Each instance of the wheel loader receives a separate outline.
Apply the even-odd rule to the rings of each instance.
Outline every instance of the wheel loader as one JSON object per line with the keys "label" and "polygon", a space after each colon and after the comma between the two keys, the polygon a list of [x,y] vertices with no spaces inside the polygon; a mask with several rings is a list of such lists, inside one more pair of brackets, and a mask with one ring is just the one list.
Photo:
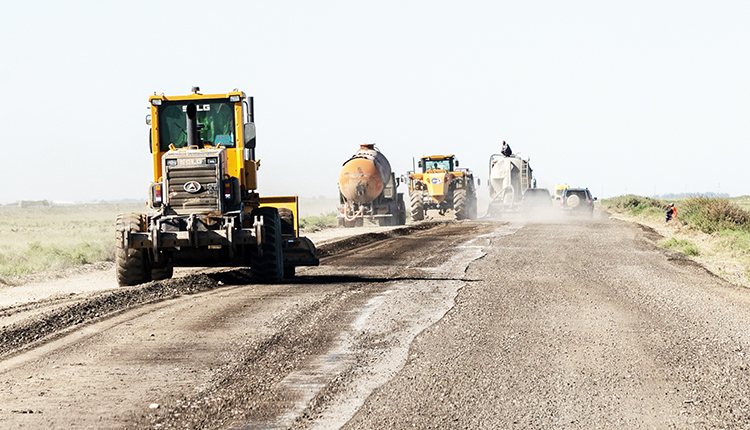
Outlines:
{"label": "wheel loader", "polygon": [[319,262],[314,244],[307,238],[299,236],[298,201],[297,196],[261,197],[257,192],[257,173],[261,162],[256,156],[256,141],[253,98],[236,89],[224,94],[202,94],[195,86],[191,94],[178,96],[153,95],[149,98],[150,112],[145,121],[150,125],[149,144],[153,165],[153,181],[149,188],[146,213],[128,213],[118,215],[116,226],[116,272],[119,285],[126,286],[170,278],[174,267],[249,266],[251,275],[256,282],[272,283],[294,275],[297,266],[317,266]]}
{"label": "wheel loader", "polygon": [[449,210],[453,210],[456,220],[477,219],[477,207],[476,190],[473,173],[468,168],[459,168],[459,162],[454,155],[433,155],[421,157],[417,165],[422,172],[408,172],[411,220],[417,221],[425,219],[426,210],[436,209],[440,215],[445,215]]}

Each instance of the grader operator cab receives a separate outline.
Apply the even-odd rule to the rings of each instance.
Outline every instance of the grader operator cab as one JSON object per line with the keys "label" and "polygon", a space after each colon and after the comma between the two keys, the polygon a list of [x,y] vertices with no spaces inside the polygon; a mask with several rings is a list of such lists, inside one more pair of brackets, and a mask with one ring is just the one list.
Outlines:
{"label": "grader operator cab", "polygon": [[147,212],[119,214],[117,219],[116,268],[118,284],[123,286],[170,278],[174,267],[249,266],[252,277],[259,282],[278,282],[284,277],[294,276],[296,266],[319,265],[315,247],[309,239],[299,236],[297,196],[259,197],[256,176],[261,161],[255,157],[255,133],[253,99],[238,90],[223,94],[203,95],[196,86],[192,94],[183,96],[154,95],[149,98],[151,112],[146,121],[151,126],[149,146],[152,154],[154,178],[149,190]]}
{"label": "grader operator cab", "polygon": [[421,172],[408,172],[412,220],[416,221],[424,219],[426,210],[432,209],[437,210],[440,215],[445,215],[446,211],[453,210],[458,220],[477,218],[477,207],[476,190],[473,173],[468,168],[459,168],[459,161],[452,155],[435,155],[431,156],[423,156],[418,163]]}

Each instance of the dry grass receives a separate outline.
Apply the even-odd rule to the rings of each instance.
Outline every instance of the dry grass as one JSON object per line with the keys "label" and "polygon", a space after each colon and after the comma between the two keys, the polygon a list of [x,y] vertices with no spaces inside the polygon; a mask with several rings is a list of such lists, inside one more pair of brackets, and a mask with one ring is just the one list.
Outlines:
{"label": "dry grass", "polygon": [[300,228],[303,233],[311,233],[330,228],[338,228],[338,224],[337,213],[333,212],[323,215],[306,217],[300,219]]}
{"label": "dry grass", "polygon": [[118,212],[145,211],[145,205],[96,204],[98,205],[69,205],[21,208],[16,206],[0,206],[0,283],[12,283],[12,277],[48,271],[64,269],[84,264],[105,261],[114,261],[114,225]]}
{"label": "dry grass", "polygon": [[[689,224],[682,218],[683,212],[680,207],[684,202],[677,203],[679,218],[666,224],[663,213],[654,214],[647,211],[638,215],[608,207],[613,217],[650,226],[665,238],[658,245],[674,249],[684,253],[720,277],[735,284],[750,287],[750,233],[743,229],[714,231],[710,233],[703,232],[698,226]],[[742,204],[732,198],[732,202],[741,207]],[[721,202],[717,206],[725,207],[725,203]]]}
{"label": "dry grass", "polygon": [[[23,208],[16,206],[0,206],[0,284],[15,284],[19,277],[46,272],[50,272],[74,268],[84,264],[114,261],[115,239],[115,222],[118,214],[128,212],[146,212],[145,204],[96,204],[92,205],[69,205],[29,207]],[[300,225],[308,232],[337,226],[336,214],[329,209],[338,200],[322,199],[305,199],[300,204],[300,213],[304,215],[300,220]],[[319,216],[304,216],[305,212],[314,214],[323,211]]]}

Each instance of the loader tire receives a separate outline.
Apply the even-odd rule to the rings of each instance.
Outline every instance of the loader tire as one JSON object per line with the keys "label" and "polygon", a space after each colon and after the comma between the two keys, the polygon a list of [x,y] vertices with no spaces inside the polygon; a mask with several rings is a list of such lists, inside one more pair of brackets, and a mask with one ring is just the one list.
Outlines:
{"label": "loader tire", "polygon": [[425,215],[423,197],[421,192],[411,192],[410,195],[410,204],[411,202],[410,211],[412,221],[419,221],[423,220]]}
{"label": "loader tire", "polygon": [[456,220],[463,220],[468,218],[468,213],[467,198],[465,189],[454,190],[453,197],[453,207],[455,214]]}
{"label": "loader tire", "polygon": [[283,258],[281,221],[278,210],[273,207],[261,207],[252,211],[251,216],[258,216],[263,218],[262,239],[261,252],[253,251],[250,258],[250,269],[251,275],[254,281],[260,283],[277,283],[281,281],[284,273]]}
{"label": "loader tire", "polygon": [[115,256],[117,281],[119,286],[131,286],[140,284],[151,281],[151,272],[149,268],[148,255],[144,249],[129,249],[123,248],[123,242],[121,238],[124,229],[129,229],[131,233],[145,232],[145,215],[138,213],[126,213],[118,215],[116,223],[116,236],[117,234]]}
{"label": "loader tire", "polygon": [[296,270],[296,266],[284,266],[283,272],[283,277],[289,279],[287,278],[292,278],[295,276]]}
{"label": "loader tire", "polygon": [[156,281],[170,279],[173,277],[173,266],[168,266],[161,268],[151,268],[151,277],[153,281]]}

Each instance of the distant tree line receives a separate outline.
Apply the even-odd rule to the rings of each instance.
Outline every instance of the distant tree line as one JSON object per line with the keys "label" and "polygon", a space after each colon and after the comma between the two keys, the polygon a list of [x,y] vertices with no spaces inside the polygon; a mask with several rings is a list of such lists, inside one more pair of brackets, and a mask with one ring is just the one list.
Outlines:
{"label": "distant tree line", "polygon": [[665,199],[670,199],[686,197],[695,197],[718,198],[728,198],[731,196],[727,193],[722,193],[706,192],[702,193],[698,192],[691,192],[689,193],[669,193],[658,195],[653,196],[652,198]]}

